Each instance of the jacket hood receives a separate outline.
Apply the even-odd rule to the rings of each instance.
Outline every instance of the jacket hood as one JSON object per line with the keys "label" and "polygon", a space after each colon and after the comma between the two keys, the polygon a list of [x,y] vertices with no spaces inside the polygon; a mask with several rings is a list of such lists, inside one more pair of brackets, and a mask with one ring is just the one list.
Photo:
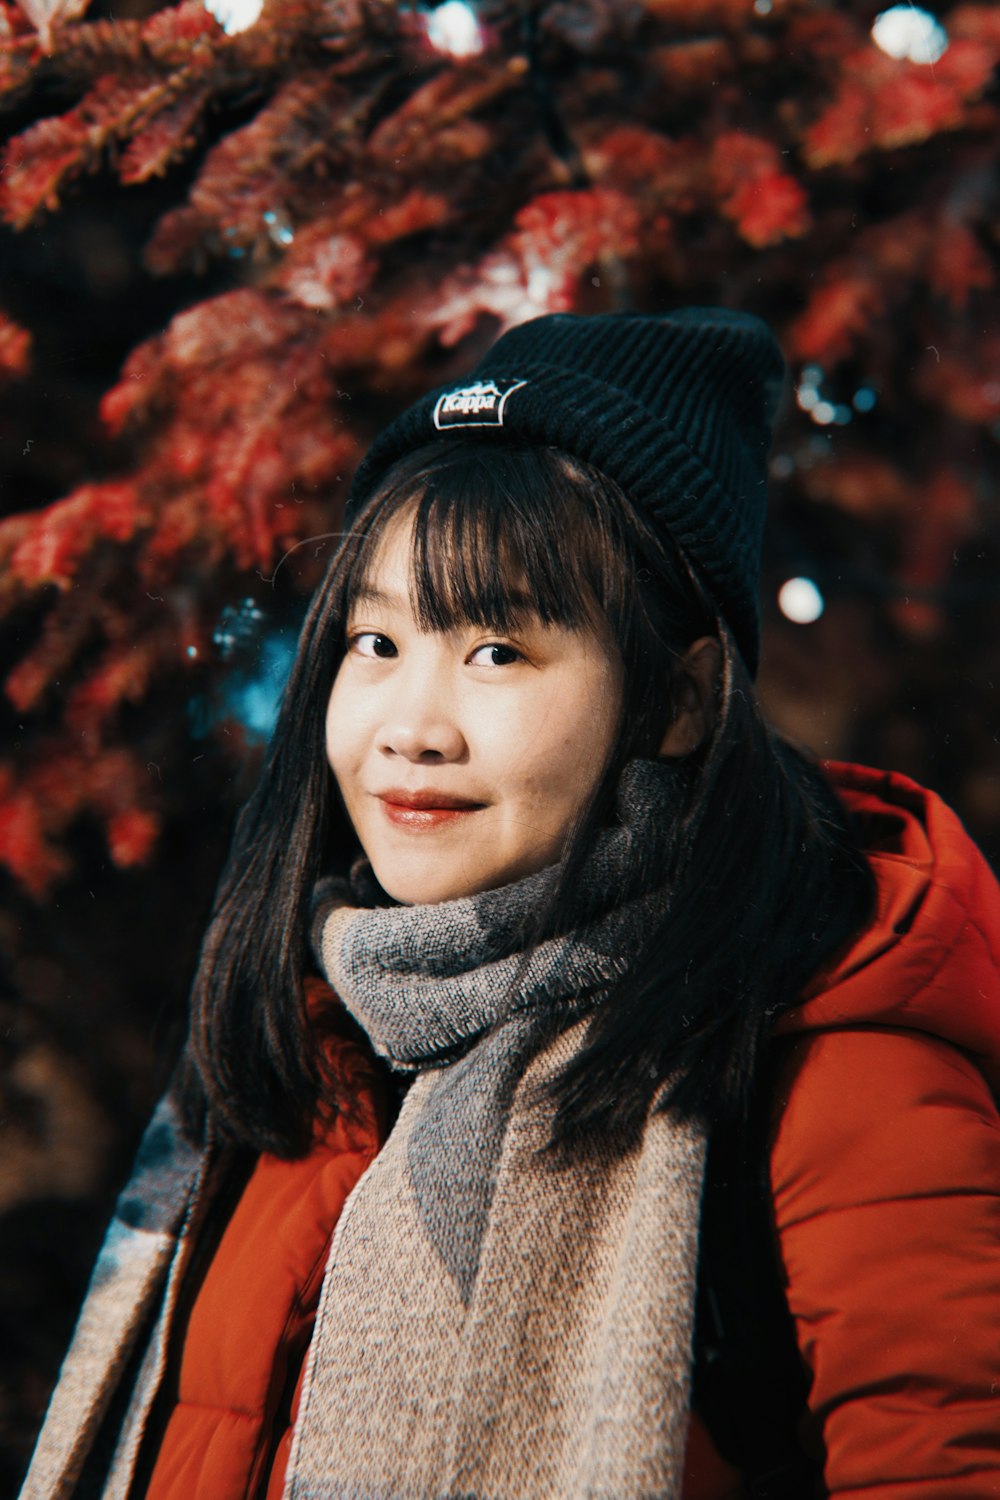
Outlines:
{"label": "jacket hood", "polygon": [[783,1017],[777,1029],[782,1034],[858,1025],[912,1029],[929,1033],[971,1053],[994,1089],[1000,1091],[1000,888],[986,861],[954,813],[937,795],[898,773],[827,761],[822,767],[843,802],[855,817],[877,884],[877,915],[838,959],[815,977],[798,1006]]}

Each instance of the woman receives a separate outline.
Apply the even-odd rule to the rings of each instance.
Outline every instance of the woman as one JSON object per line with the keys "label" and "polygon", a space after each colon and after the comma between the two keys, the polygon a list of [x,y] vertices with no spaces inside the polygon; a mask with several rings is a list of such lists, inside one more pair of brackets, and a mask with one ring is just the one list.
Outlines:
{"label": "woman", "polygon": [[979,854],[939,800],[899,776],[815,764],[772,732],[756,706],[757,588],[770,414],[783,366],[765,325],[732,312],[689,309],[659,317],[543,317],[504,334],[466,383],[426,396],[382,433],[355,478],[345,538],[310,612],[262,780],[241,818],[195,983],[190,1037],[178,1084],[156,1115],[112,1227],[26,1483],[25,1496],[346,1497],[708,1497],[822,1493],[903,1500],[1000,1494],[1000,1122],[989,1086],[1000,1082],[1000,895]]}

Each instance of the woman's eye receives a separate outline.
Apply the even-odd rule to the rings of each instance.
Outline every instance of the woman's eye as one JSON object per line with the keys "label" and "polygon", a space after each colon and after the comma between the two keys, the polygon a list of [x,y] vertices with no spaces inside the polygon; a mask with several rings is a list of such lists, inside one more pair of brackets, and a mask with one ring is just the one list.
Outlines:
{"label": "woman's eye", "polygon": [[350,649],[358,655],[369,658],[382,659],[393,658],[397,653],[396,646],[389,637],[375,632],[363,632],[353,637],[350,642]]}
{"label": "woman's eye", "polygon": [[512,646],[499,643],[489,643],[476,649],[470,656],[470,662],[475,665],[495,666],[499,667],[509,665],[522,659],[521,653]]}

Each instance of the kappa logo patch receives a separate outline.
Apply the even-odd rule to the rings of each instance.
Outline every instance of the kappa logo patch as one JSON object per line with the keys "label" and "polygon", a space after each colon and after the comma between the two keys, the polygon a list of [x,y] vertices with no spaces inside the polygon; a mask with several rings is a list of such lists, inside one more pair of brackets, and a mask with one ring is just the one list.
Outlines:
{"label": "kappa logo patch", "polygon": [[444,393],[436,402],[433,413],[434,426],[439,430],[461,427],[503,427],[505,407],[511,395],[526,384],[525,380],[503,379],[496,381],[489,379]]}

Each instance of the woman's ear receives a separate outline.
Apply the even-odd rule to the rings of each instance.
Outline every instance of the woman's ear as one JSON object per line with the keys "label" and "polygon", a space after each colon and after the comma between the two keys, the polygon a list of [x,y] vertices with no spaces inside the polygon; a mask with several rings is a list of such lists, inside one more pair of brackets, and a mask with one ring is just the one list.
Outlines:
{"label": "woman's ear", "polygon": [[664,735],[659,751],[660,756],[676,758],[688,755],[702,743],[714,723],[717,687],[720,679],[722,656],[720,644],[715,636],[706,636],[698,639],[687,649],[677,669],[674,693],[674,716]]}

